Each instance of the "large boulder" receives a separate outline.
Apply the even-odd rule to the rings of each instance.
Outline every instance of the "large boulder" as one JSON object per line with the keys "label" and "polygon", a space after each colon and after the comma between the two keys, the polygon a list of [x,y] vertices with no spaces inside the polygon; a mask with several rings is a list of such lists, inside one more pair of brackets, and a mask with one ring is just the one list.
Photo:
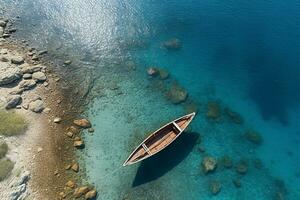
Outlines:
{"label": "large boulder", "polygon": [[44,103],[43,101],[38,99],[38,100],[33,101],[29,103],[29,109],[34,112],[37,113],[39,113],[43,111],[44,107]]}
{"label": "large boulder", "polygon": [[6,62],[0,62],[0,86],[3,85],[9,84],[14,82],[21,78],[21,73],[19,68],[10,64]]}
{"label": "large boulder", "polygon": [[45,68],[45,66],[39,65],[33,65],[26,64],[22,65],[21,73],[22,72],[23,74],[28,73],[32,73],[40,71]]}
{"label": "large boulder", "polygon": [[11,95],[7,97],[7,101],[6,108],[7,109],[15,108],[19,103],[20,105],[20,103],[22,99],[20,95]]}
{"label": "large boulder", "polygon": [[175,83],[174,85],[173,83],[168,93],[167,94],[168,97],[172,103],[177,104],[184,102],[187,99],[188,95],[187,91],[182,87]]}
{"label": "large boulder", "polygon": [[22,80],[19,84],[19,89],[25,90],[29,90],[36,86],[36,81],[34,80]]}
{"label": "large boulder", "polygon": [[47,79],[46,75],[42,72],[34,72],[32,75],[32,79],[37,81],[38,82],[42,82],[46,80]]}
{"label": "large boulder", "polygon": [[217,167],[217,160],[214,158],[210,156],[205,156],[207,157],[204,157],[201,164],[202,164],[202,169],[205,174],[210,173],[208,172],[213,172]]}
{"label": "large boulder", "polygon": [[11,58],[11,62],[14,64],[20,65],[20,64],[24,63],[24,58],[21,56],[12,56]]}

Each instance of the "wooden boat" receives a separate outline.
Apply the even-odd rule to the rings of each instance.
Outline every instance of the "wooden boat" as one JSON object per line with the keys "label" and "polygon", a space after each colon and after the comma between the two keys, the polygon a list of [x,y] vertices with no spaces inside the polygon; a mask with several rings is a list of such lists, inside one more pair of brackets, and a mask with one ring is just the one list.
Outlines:
{"label": "wooden boat", "polygon": [[123,166],[125,166],[133,164],[141,161],[152,156],[165,148],[172,143],[175,139],[181,135],[181,134],[187,127],[195,116],[195,112],[192,113],[184,116],[183,116],[170,122],[157,130],[148,136],[130,155],[124,163]]}

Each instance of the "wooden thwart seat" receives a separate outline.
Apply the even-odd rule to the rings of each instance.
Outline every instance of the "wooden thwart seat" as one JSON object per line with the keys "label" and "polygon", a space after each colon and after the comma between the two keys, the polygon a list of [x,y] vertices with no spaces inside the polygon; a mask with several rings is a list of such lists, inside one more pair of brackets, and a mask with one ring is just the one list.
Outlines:
{"label": "wooden thwart seat", "polygon": [[146,152],[150,155],[151,155],[151,153],[147,146],[143,143],[142,146]]}
{"label": "wooden thwart seat", "polygon": [[182,132],[181,128],[178,126],[178,124],[173,121],[172,123],[175,128],[180,132]]}

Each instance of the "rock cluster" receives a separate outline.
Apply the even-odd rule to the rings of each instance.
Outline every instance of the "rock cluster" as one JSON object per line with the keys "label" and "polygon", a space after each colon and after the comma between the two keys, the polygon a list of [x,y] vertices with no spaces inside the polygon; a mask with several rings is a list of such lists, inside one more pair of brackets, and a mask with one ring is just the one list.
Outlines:
{"label": "rock cluster", "polygon": [[17,181],[12,183],[10,187],[12,188],[12,191],[10,195],[10,200],[19,200],[26,199],[26,198],[28,194],[27,189],[27,185],[30,178],[30,173],[29,171],[25,171]]}

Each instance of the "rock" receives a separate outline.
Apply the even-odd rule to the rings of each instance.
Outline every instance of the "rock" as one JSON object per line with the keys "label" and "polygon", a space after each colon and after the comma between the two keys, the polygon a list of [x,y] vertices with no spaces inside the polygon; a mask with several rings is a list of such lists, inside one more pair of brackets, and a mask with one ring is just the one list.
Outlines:
{"label": "rock", "polygon": [[40,65],[32,65],[34,66],[26,64],[25,64],[20,67],[22,67],[21,71],[23,74],[28,73],[32,73],[40,71],[45,68],[47,67]]}
{"label": "rock", "polygon": [[178,85],[173,83],[171,87],[169,93],[168,91],[167,96],[171,101],[172,103],[177,104],[184,102],[187,99],[188,95],[187,91],[182,87]]}
{"label": "rock", "polygon": [[6,27],[6,21],[2,20],[0,20],[0,27]]}
{"label": "rock", "polygon": [[7,103],[5,108],[8,109],[14,108],[19,104],[21,103],[22,99],[20,95],[11,95],[7,97]]}
{"label": "rock", "polygon": [[8,62],[10,60],[5,56],[1,56],[0,59],[1,62]]}
{"label": "rock", "polygon": [[55,123],[59,123],[63,120],[59,117],[55,117],[57,118],[54,118],[53,122]]}
{"label": "rock", "polygon": [[210,190],[213,195],[217,195],[221,190],[221,185],[219,181],[212,181],[210,184]]}
{"label": "rock", "polygon": [[221,117],[220,116],[221,109],[218,103],[214,102],[209,102],[207,106],[207,109],[206,116],[208,119],[217,120]]}
{"label": "rock", "polygon": [[43,111],[44,113],[49,114],[51,111],[51,109],[49,108],[45,108]]}
{"label": "rock", "polygon": [[163,69],[159,69],[159,75],[160,79],[165,80],[166,78],[167,80],[169,76],[169,72],[167,70]]}
{"label": "rock", "polygon": [[241,124],[243,123],[243,119],[242,118],[238,113],[233,111],[228,108],[224,108],[226,109],[224,110],[226,115],[230,118],[231,121],[237,124]]}
{"label": "rock", "polygon": [[24,74],[23,75],[23,79],[31,79],[32,78],[32,74],[28,73]]}
{"label": "rock", "polygon": [[85,194],[85,199],[87,200],[94,199],[97,195],[97,191],[96,190],[92,190],[88,192]]}
{"label": "rock", "polygon": [[29,180],[31,175],[29,171],[25,171],[21,176],[20,181],[19,179],[18,185],[27,184],[27,183]]}
{"label": "rock", "polygon": [[25,184],[23,184],[19,186],[15,188],[15,189],[10,195],[10,200],[19,200],[24,199],[26,198],[22,197],[23,195],[26,191],[27,185]]}
{"label": "rock", "polygon": [[39,153],[43,151],[43,148],[39,147],[38,146],[37,152]]}
{"label": "rock", "polygon": [[202,169],[205,174],[210,173],[208,172],[212,172],[216,169],[217,165],[217,160],[212,157],[208,156],[207,156],[203,158],[202,163]]}
{"label": "rock", "polygon": [[230,157],[226,155],[227,156],[222,157],[221,162],[222,163],[224,167],[229,168],[231,168],[233,164],[232,161]]}
{"label": "rock", "polygon": [[74,141],[74,142],[73,146],[77,148],[83,148],[84,146],[84,142],[81,140],[78,140]]}
{"label": "rock", "polygon": [[90,128],[91,126],[91,122],[90,124],[89,120],[83,118],[83,119],[74,120],[73,123],[78,126],[82,128]]}
{"label": "rock", "polygon": [[74,188],[75,187],[75,183],[73,181],[69,180],[66,184],[66,186],[70,188]]}
{"label": "rock", "polygon": [[24,63],[24,58],[21,56],[12,56],[11,58],[11,62],[14,64],[20,65],[20,64]]}
{"label": "rock", "polygon": [[19,88],[15,88],[9,92],[9,94],[14,95],[18,95],[22,93],[23,91],[24,90]]}
{"label": "rock", "polygon": [[238,179],[233,179],[232,181],[234,185],[236,188],[240,188],[241,186],[241,181]]}
{"label": "rock", "polygon": [[94,131],[94,129],[93,128],[89,128],[88,131],[88,132],[93,133]]}
{"label": "rock", "polygon": [[147,74],[150,76],[154,77],[154,76],[158,75],[158,71],[157,68],[153,67],[149,67],[147,70]]}
{"label": "rock", "polygon": [[36,100],[34,101],[33,101],[29,103],[29,109],[34,112],[37,113],[38,113],[42,112],[44,108],[44,104],[42,100]]}
{"label": "rock", "polygon": [[86,186],[81,186],[83,187],[76,188],[74,192],[74,197],[77,198],[78,198],[86,194],[89,190],[90,189]]}
{"label": "rock", "polygon": [[19,85],[19,89],[25,90],[29,90],[36,86],[36,81],[34,80],[23,80],[19,83],[18,87]]}
{"label": "rock", "polygon": [[31,59],[34,61],[38,61],[39,59],[39,57],[38,56],[34,54]]}
{"label": "rock", "polygon": [[0,86],[3,85],[9,84],[14,82],[21,78],[21,73],[19,68],[9,64],[9,63],[4,62],[0,62]]}
{"label": "rock", "polygon": [[79,171],[79,167],[78,163],[74,163],[71,168],[74,172],[78,172]]}
{"label": "rock", "polygon": [[74,134],[73,132],[69,131],[65,134],[69,137],[72,138]]}
{"label": "rock", "polygon": [[71,132],[75,134],[78,134],[79,132],[78,128],[75,127],[75,126],[71,126],[66,129],[66,130]]}
{"label": "rock", "polygon": [[4,28],[0,26],[0,38],[3,36],[4,32]]}
{"label": "rock", "polygon": [[246,161],[242,160],[238,162],[236,166],[236,171],[240,174],[246,174],[248,170],[248,166]]}
{"label": "rock", "polygon": [[65,166],[65,170],[67,170],[71,169],[71,165],[69,164]]}
{"label": "rock", "polygon": [[47,79],[46,75],[42,72],[34,72],[32,75],[32,79],[36,80],[38,82],[42,82],[46,80]]}
{"label": "rock", "polygon": [[59,195],[61,199],[65,199],[67,195],[63,192],[60,192]]}
{"label": "rock", "polygon": [[249,141],[253,143],[258,145],[262,144],[263,140],[261,135],[257,132],[252,130],[250,130],[245,133],[245,138]]}
{"label": "rock", "polygon": [[69,65],[73,62],[71,60],[67,60],[63,63],[66,65]]}
{"label": "rock", "polygon": [[8,53],[8,50],[4,48],[0,50],[0,54],[4,55]]}
{"label": "rock", "polygon": [[43,55],[47,53],[49,51],[45,50],[41,50],[43,51],[40,51],[39,50],[38,55]]}
{"label": "rock", "polygon": [[177,50],[181,48],[182,46],[181,42],[180,40],[176,38],[173,38],[168,40],[164,42],[163,41],[162,47],[163,47],[169,50]]}

